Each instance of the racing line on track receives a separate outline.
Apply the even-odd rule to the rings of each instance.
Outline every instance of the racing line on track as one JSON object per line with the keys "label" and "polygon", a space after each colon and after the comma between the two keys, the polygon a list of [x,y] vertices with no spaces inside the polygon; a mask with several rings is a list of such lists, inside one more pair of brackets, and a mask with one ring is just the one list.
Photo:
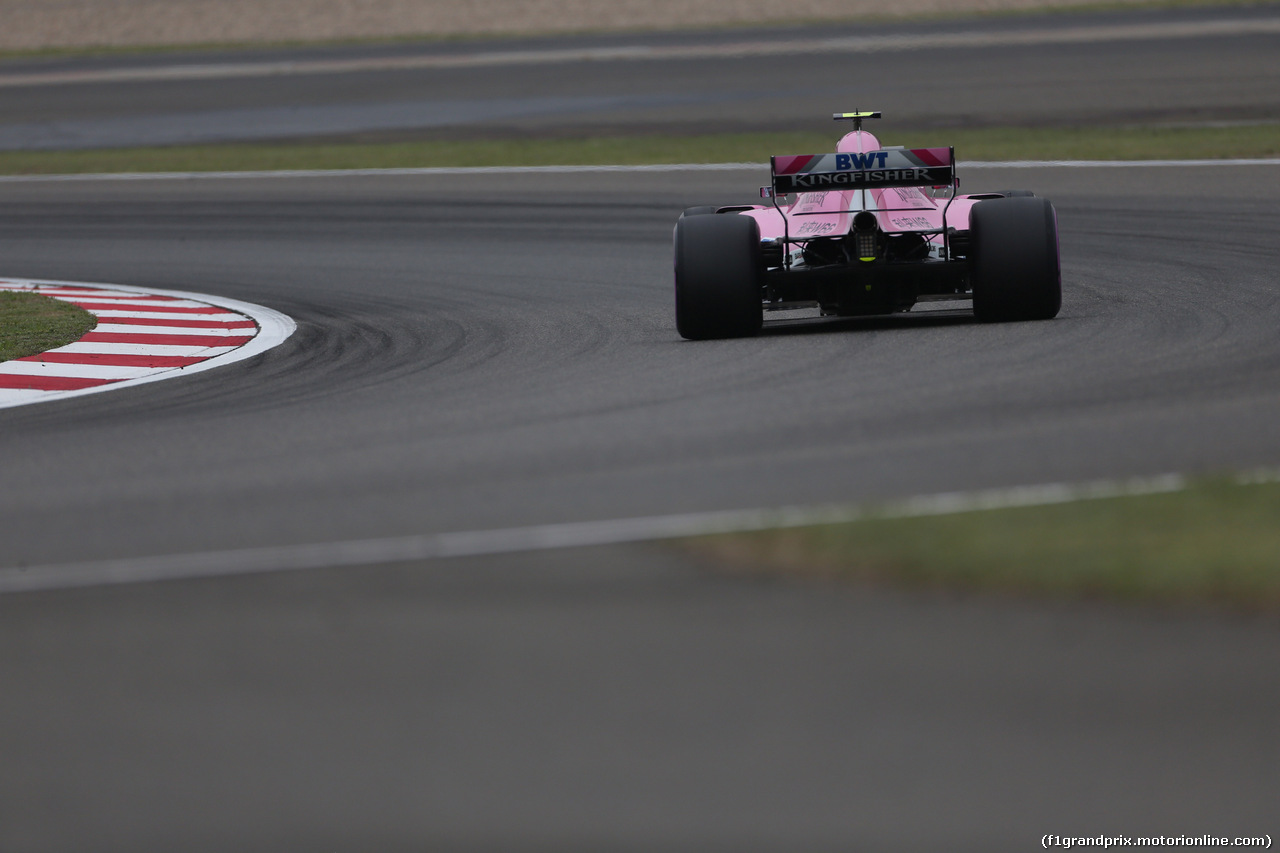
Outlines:
{"label": "racing line on track", "polygon": [[234,300],[200,294],[122,286],[49,281],[0,279],[0,290],[30,292],[77,305],[98,317],[97,326],[75,342],[46,352],[0,363],[0,407],[8,407],[115,389],[190,374],[248,358],[282,343],[297,327],[289,317],[267,308]]}

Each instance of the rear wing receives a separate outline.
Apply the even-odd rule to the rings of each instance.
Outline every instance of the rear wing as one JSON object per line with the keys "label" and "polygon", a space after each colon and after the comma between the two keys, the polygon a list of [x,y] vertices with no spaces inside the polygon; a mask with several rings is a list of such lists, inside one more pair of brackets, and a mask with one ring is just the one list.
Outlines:
{"label": "rear wing", "polygon": [[955,178],[954,148],[925,148],[921,149],[891,149],[860,153],[841,153],[777,156],[771,158],[772,185],[775,196],[798,192],[906,187],[915,186],[952,186]]}

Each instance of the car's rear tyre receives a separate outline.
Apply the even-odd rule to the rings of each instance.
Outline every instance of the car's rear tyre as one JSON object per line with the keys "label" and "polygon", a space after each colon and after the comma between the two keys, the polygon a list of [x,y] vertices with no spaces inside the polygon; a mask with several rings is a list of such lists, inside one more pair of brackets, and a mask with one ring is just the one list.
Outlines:
{"label": "car's rear tyre", "polygon": [[733,214],[712,216],[686,216],[677,221],[674,234],[675,309],[677,330],[682,337],[693,340],[749,336],[759,331],[762,325],[762,288],[763,266],[760,253],[758,223],[751,217]]}
{"label": "car's rear tyre", "polygon": [[702,215],[714,214],[718,211],[718,206],[707,206],[696,206],[685,209],[681,214],[681,218]]}
{"label": "car's rear tyre", "polygon": [[1049,200],[1035,197],[1015,197],[978,202],[972,207],[970,221],[970,278],[975,316],[981,321],[993,322],[1050,319],[1058,314],[1061,304],[1061,285],[1056,213]]}

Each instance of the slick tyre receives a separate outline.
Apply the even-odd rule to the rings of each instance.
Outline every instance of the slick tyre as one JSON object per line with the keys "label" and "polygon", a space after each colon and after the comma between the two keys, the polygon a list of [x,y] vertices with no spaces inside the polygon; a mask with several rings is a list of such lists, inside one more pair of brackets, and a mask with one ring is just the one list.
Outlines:
{"label": "slick tyre", "polygon": [[674,233],[675,309],[677,330],[682,337],[693,340],[740,337],[756,334],[762,326],[762,288],[763,268],[759,246],[759,227],[753,218],[734,214],[690,216],[678,219]]}
{"label": "slick tyre", "polygon": [[979,202],[972,208],[970,222],[970,278],[975,316],[982,322],[995,322],[1051,319],[1058,314],[1061,304],[1061,287],[1056,212],[1048,200],[1036,197],[1020,196]]}

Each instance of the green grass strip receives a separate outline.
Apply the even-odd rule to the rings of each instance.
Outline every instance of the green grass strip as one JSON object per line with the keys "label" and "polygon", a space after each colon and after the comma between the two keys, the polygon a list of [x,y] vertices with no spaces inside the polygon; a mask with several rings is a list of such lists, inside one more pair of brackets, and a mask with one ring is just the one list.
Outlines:
{"label": "green grass strip", "polygon": [[873,518],[849,523],[689,539],[686,546],[730,567],[787,574],[826,576],[907,586],[1026,593],[1063,598],[1090,598],[1180,604],[1214,603],[1249,610],[1280,609],[1280,483],[1242,485],[1231,481],[1205,481],[1180,492],[1086,500],[1054,505],[978,511],[931,517]]}
{"label": "green grass strip", "polygon": [[[142,172],[180,172],[506,166],[752,162],[767,163],[770,155],[820,152],[832,149],[839,134],[832,129],[821,132],[743,133],[678,136],[669,135],[550,139],[429,140],[405,142],[310,144],[232,144],[76,151],[0,152],[0,175]],[[1242,158],[1280,156],[1280,123],[1223,127],[1188,127],[974,128],[910,130],[883,128],[881,142],[919,147],[954,144],[959,160],[1165,159]]]}
{"label": "green grass strip", "polygon": [[97,325],[97,317],[78,306],[33,293],[16,291],[0,291],[0,361],[38,354],[76,341]]}

